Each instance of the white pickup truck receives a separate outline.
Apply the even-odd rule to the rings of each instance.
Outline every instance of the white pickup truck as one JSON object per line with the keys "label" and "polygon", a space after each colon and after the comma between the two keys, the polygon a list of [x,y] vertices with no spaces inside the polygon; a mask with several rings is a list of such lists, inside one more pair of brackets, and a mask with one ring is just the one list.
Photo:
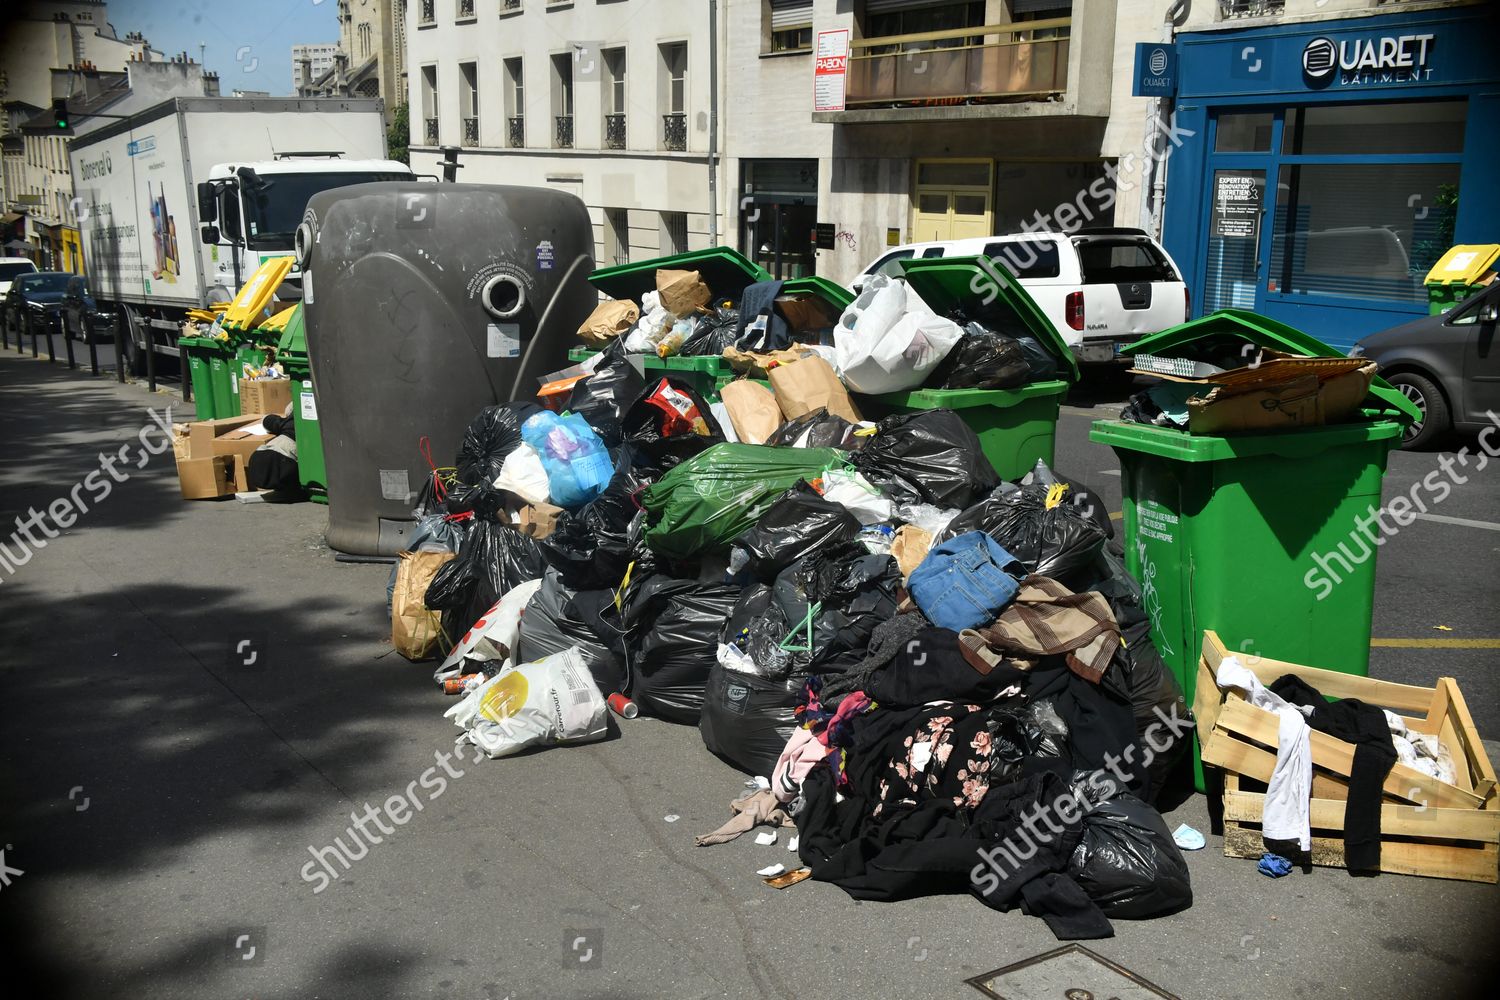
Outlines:
{"label": "white pickup truck", "polygon": [[[386,159],[382,101],[371,99],[176,98],[79,136],[68,145],[86,266],[99,311],[113,314],[125,335],[128,362],[138,374],[144,367],[148,343],[157,354],[174,355],[185,312],[231,298],[267,257],[293,255],[295,234],[311,195],[327,189],[374,181],[414,179],[408,166]],[[283,299],[299,297],[301,277],[295,269],[278,293]]]}
{"label": "white pickup truck", "polygon": [[895,248],[872,263],[851,285],[857,292],[866,278],[875,273],[899,274],[900,259],[952,256],[986,256],[1007,267],[1048,317],[1081,364],[1123,366],[1118,350],[1147,335],[1178,325],[1191,317],[1191,301],[1180,271],[1162,246],[1140,229],[1096,228],[1069,234],[1037,232],[908,245]]}

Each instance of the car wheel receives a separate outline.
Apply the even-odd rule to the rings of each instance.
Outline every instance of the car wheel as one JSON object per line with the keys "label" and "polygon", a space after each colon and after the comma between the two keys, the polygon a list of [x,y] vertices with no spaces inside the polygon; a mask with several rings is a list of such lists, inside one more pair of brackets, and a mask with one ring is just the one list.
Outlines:
{"label": "car wheel", "polygon": [[1402,448],[1408,450],[1420,450],[1428,448],[1451,430],[1451,417],[1447,401],[1440,388],[1426,377],[1412,373],[1400,373],[1388,376],[1388,381],[1421,411],[1422,418],[1407,428],[1402,439]]}

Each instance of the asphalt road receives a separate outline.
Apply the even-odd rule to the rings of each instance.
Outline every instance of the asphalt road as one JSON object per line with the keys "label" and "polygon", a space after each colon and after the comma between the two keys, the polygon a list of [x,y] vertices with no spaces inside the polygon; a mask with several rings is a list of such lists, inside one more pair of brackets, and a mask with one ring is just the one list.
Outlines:
{"label": "asphalt road", "polygon": [[[300,876],[310,852],[346,837],[351,813],[405,792],[456,737],[425,667],[392,654],[383,607],[386,567],[337,563],[322,542],[323,507],[180,501],[170,457],[156,456],[0,584],[6,631],[0,646],[0,930],[8,995],[29,997],[284,998],[977,997],[964,979],[1058,947],[1040,920],[992,911],[966,895],[858,905],[835,887],[808,881],[780,893],[761,884],[754,870],[791,859],[784,842],[695,848],[691,838],[722,823],[745,778],[705,752],[696,730],[640,718],[609,742],[495,762],[461,763],[443,790],[320,894]],[[1223,858],[1220,838],[1209,832],[1207,849],[1188,855],[1196,898],[1191,910],[1155,921],[1115,921],[1116,937],[1087,944],[1092,950],[1185,999],[1461,996],[1492,993],[1497,887],[1390,875],[1363,879],[1325,868],[1270,881],[1251,862]],[[0,523],[64,496],[98,466],[98,454],[135,444],[152,408],[181,400],[0,351]],[[1500,472],[1491,467],[1451,493],[1439,513],[1491,526],[1425,521],[1403,530],[1380,552],[1376,637],[1495,639]],[[1500,734],[1492,650],[1378,647],[1372,672],[1398,681],[1458,677],[1483,733]],[[1059,425],[1058,467],[1118,503],[1113,454],[1086,441],[1089,422],[1112,406],[1068,406]],[[1387,496],[1436,467],[1436,455],[1394,455]],[[1210,832],[1206,799],[1192,796],[1167,815]]]}

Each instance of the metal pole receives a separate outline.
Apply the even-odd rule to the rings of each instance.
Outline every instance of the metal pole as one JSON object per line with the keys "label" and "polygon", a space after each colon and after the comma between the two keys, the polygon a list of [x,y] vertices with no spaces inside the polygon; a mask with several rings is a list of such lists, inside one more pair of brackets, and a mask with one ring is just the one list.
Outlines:
{"label": "metal pole", "polygon": [[91,370],[91,375],[97,377],[99,373],[97,346],[94,334],[94,319],[86,320],[85,338],[89,350]]}
{"label": "metal pole", "polygon": [[[1163,132],[1170,118],[1174,102],[1168,97],[1154,99],[1147,120],[1143,145],[1147,154],[1142,182],[1143,196],[1139,214],[1139,226],[1155,238],[1160,238],[1162,211],[1161,201],[1165,193],[1165,151],[1163,147]],[[1169,44],[1173,42],[1176,27],[1186,21],[1191,9],[1191,0],[1175,0],[1164,15],[1160,41]]]}
{"label": "metal pole", "polygon": [[144,336],[145,343],[146,365],[149,391],[154,394],[157,388],[154,354],[154,331],[149,318],[144,320],[145,325]]}
{"label": "metal pole", "polygon": [[709,138],[708,160],[710,209],[709,218],[709,237],[711,246],[719,246],[718,203],[718,186],[717,182],[718,160],[717,140],[718,134],[718,49],[717,0],[709,0],[709,65],[710,87]]}
{"label": "metal pole", "polygon": [[122,332],[128,323],[128,316],[121,306],[115,317],[113,328],[116,353],[116,362],[117,382],[125,383],[125,373],[126,355]]}
{"label": "metal pole", "polygon": [[[59,324],[66,353],[68,366],[70,370],[75,370],[77,366],[75,360],[74,350],[68,331],[65,319],[59,314]],[[50,333],[49,335],[49,345],[50,343]]]}
{"label": "metal pole", "polygon": [[35,360],[38,356],[37,334],[35,324],[28,311],[26,322],[26,326],[30,334],[32,356]]}

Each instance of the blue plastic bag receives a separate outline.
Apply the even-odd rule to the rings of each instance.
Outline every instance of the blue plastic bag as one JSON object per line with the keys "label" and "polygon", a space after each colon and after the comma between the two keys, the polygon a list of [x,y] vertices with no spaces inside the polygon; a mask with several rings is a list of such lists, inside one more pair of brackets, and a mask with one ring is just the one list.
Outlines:
{"label": "blue plastic bag", "polygon": [[601,494],[613,475],[613,463],[603,442],[581,415],[570,413],[559,415],[550,411],[543,411],[528,419],[522,427],[522,438],[539,453],[548,478],[549,493],[554,504],[569,509],[575,509],[589,503]]}

